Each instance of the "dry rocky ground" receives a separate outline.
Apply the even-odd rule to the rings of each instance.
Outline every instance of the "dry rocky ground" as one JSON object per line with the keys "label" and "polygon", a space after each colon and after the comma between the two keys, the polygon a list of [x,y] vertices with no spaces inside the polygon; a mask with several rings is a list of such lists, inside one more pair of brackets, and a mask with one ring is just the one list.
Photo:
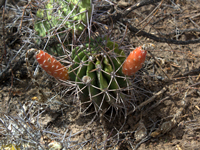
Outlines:
{"label": "dry rocky ground", "polygon": [[[1,6],[1,25],[0,78],[0,132],[1,144],[20,143],[26,143],[20,145],[28,149],[36,147],[48,147],[48,144],[56,141],[71,149],[118,149],[122,150],[137,149],[142,150],[146,149],[151,150],[163,149],[178,150],[197,150],[200,146],[200,93],[199,89],[200,79],[200,40],[194,43],[192,42],[199,39],[200,25],[200,4],[198,0],[194,0],[160,1],[154,4],[146,5],[134,10],[125,17],[131,21],[126,27],[133,26],[140,30],[151,34],[150,37],[141,32],[134,34],[127,29],[120,19],[114,26],[106,24],[108,28],[113,28],[113,35],[123,35],[124,40],[123,43],[124,48],[129,45],[135,47],[144,43],[154,43],[157,48],[147,54],[147,59],[143,69],[132,80],[136,86],[135,90],[138,101],[135,103],[136,109],[127,116],[126,121],[123,116],[119,116],[110,122],[105,119],[98,116],[80,114],[79,102],[71,95],[64,93],[65,88],[55,80],[40,70],[36,79],[47,96],[48,102],[42,103],[42,98],[38,91],[38,87],[32,83],[28,75],[25,63],[22,59],[27,49],[33,46],[30,33],[26,33],[26,25],[31,29],[32,20],[36,8],[32,6],[34,2],[28,3],[22,0],[15,2],[9,0],[6,7]],[[133,1],[129,2],[123,1],[115,2],[113,9],[120,8],[119,13],[140,1]],[[152,36],[170,40],[159,41]],[[18,8],[13,6],[18,6],[22,9],[16,12]],[[187,41],[181,44],[175,41]],[[34,62],[32,57],[30,64]],[[27,13],[32,10],[33,14]],[[114,12],[105,7],[109,11]]]}

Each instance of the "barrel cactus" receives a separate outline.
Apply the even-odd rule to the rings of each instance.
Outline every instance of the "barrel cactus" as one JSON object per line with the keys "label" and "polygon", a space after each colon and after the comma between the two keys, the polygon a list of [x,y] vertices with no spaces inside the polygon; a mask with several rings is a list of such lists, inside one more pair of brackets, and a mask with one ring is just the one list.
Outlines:
{"label": "barrel cactus", "polygon": [[43,37],[50,34],[55,34],[55,30],[57,34],[59,30],[61,33],[62,31],[67,30],[72,30],[76,32],[80,32],[84,30],[85,26],[91,15],[91,4],[90,0],[48,0],[48,1],[45,5],[45,9],[40,9],[38,10],[36,15],[38,18],[35,23],[34,27],[38,34],[39,35]]}
{"label": "barrel cactus", "polygon": [[78,88],[79,97],[82,103],[90,104],[89,106],[93,104],[96,112],[103,111],[105,112],[107,110],[111,107],[117,109],[126,105],[127,105],[126,101],[125,101],[129,85],[129,82],[122,72],[122,65],[126,58],[124,51],[119,48],[117,43],[113,42],[108,39],[104,38],[105,39],[98,38],[90,42],[90,44],[86,44],[82,46],[77,47],[73,50],[71,55],[72,63],[68,69],[69,73],[69,80],[77,84]]}
{"label": "barrel cactus", "polygon": [[132,105],[134,108],[133,100],[135,100],[134,96],[132,92],[133,86],[127,76],[131,76],[135,74],[142,66],[145,61],[147,50],[154,49],[155,45],[151,44],[145,44],[136,48],[126,57],[124,51],[119,48],[118,44],[112,41],[106,37],[102,38],[97,38],[94,40],[90,39],[88,43],[84,45],[76,46],[68,57],[71,64],[68,66],[64,66],[51,55],[41,50],[31,49],[27,52],[26,57],[26,63],[29,67],[28,58],[28,53],[32,51],[36,51],[36,59],[40,65],[48,74],[57,79],[63,81],[68,84],[76,87],[75,93],[79,96],[81,103],[86,105],[88,109],[90,106],[94,106],[95,112],[99,112],[104,113],[112,108],[113,108],[117,111],[122,108],[125,112],[125,116],[128,111],[128,109],[132,109]]}

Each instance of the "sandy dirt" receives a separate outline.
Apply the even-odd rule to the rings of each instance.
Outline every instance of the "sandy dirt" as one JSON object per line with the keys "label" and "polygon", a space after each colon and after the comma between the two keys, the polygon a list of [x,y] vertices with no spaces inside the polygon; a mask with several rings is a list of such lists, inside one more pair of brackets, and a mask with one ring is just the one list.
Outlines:
{"label": "sandy dirt", "polygon": [[[135,85],[135,89],[137,100],[135,103],[135,110],[132,110],[128,116],[118,116],[110,122],[106,118],[101,116],[87,113],[80,113],[80,101],[70,92],[65,92],[65,85],[49,76],[40,68],[35,79],[39,83],[40,89],[32,82],[28,74],[25,62],[20,58],[24,58],[26,51],[34,45],[34,41],[30,37],[30,33],[20,32],[19,25],[25,31],[25,24],[30,27],[32,23],[28,23],[32,17],[28,13],[32,9],[33,15],[36,8],[22,1],[14,2],[10,0],[1,21],[4,20],[4,24],[1,28],[1,49],[0,53],[1,59],[0,73],[5,72],[7,77],[1,75],[0,92],[0,117],[1,121],[0,136],[2,142],[8,145],[12,143],[15,145],[21,143],[24,149],[29,149],[37,147],[49,148],[51,143],[60,150],[60,145],[69,149],[111,149],[128,150],[135,149],[142,150],[146,149],[151,150],[197,150],[200,146],[200,90],[199,92],[200,76],[200,42],[193,44],[173,44],[166,42],[157,42],[150,38],[135,35],[127,29],[125,33],[125,26],[118,22],[113,26],[107,24],[107,27],[112,28],[112,35],[119,39],[118,41],[123,38],[122,46],[126,49],[127,46],[135,47],[145,43],[154,43],[156,46],[155,50],[148,52],[144,67],[138,72],[132,81]],[[194,40],[199,38],[200,14],[200,5],[198,1],[190,1],[178,0],[174,2],[168,1],[151,5],[147,5],[133,11],[126,17],[131,20],[131,24],[144,31],[161,38],[171,39],[175,41],[187,41]],[[130,3],[123,1],[118,2],[119,11],[124,10],[139,1],[133,1]],[[20,25],[23,9],[19,12],[14,11],[13,4],[16,4],[22,8],[26,7],[31,9],[24,12],[24,23]],[[30,64],[34,64],[31,69],[35,69],[35,65],[34,56],[30,60]],[[17,68],[13,72],[8,69],[14,66]],[[42,89],[46,97],[41,96],[40,88]],[[157,7],[157,12],[147,17]],[[14,65],[21,60],[19,68]],[[0,17],[3,15],[3,6],[2,8]],[[20,19],[15,19],[17,15]],[[8,126],[12,123],[13,127]],[[16,21],[15,25],[12,20]],[[41,44],[38,48],[42,48]],[[126,53],[130,53],[127,49]]]}

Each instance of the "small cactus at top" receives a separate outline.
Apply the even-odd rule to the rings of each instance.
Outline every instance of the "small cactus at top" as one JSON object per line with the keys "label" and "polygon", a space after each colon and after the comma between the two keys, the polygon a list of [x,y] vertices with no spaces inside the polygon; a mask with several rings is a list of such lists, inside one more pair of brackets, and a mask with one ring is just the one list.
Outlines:
{"label": "small cactus at top", "polygon": [[[55,30],[57,31],[70,30],[72,29],[79,32],[82,31],[86,27],[82,24],[87,24],[87,20],[89,20],[91,15],[91,4],[90,0],[49,0],[46,4],[44,9],[40,9],[38,10],[36,16],[41,19],[38,19],[36,22],[34,26],[35,30],[37,31],[39,35],[43,37]],[[88,14],[88,19],[87,16],[87,12]]]}

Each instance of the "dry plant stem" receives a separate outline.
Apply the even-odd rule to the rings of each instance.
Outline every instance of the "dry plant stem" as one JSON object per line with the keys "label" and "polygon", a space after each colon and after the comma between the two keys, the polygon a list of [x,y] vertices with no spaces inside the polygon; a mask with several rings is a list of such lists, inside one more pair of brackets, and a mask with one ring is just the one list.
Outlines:
{"label": "dry plant stem", "polygon": [[23,21],[24,14],[26,9],[29,5],[31,2],[31,0],[25,7],[22,13],[22,17],[20,23],[19,27],[20,26],[19,30],[20,29],[19,31],[21,32],[22,25]]}
{"label": "dry plant stem", "polygon": [[162,1],[160,0],[150,0],[146,1],[143,1],[132,6],[128,8],[124,11],[113,11],[117,13],[107,15],[103,15],[96,19],[97,22],[105,23],[109,23],[113,22],[114,23],[118,21],[119,21],[128,26],[128,28],[134,35],[141,36],[151,39],[157,42],[173,44],[180,44],[184,45],[191,44],[199,43],[200,42],[200,38],[195,39],[193,40],[181,41],[165,38],[159,37],[141,30],[141,29],[136,28],[136,27],[131,25],[127,20],[123,19],[124,18],[132,11],[143,6],[156,3]]}
{"label": "dry plant stem", "polygon": [[177,75],[172,78],[186,77],[190,75],[190,76],[193,75],[199,74],[200,70],[200,68],[196,69],[194,69],[189,71],[182,74]]}
{"label": "dry plant stem", "polygon": [[164,102],[164,101],[177,94],[181,92],[179,91],[178,91],[174,93],[169,96],[166,97],[162,99],[158,102],[150,107],[147,111],[146,113],[147,113],[151,110],[156,107],[160,104]]}
{"label": "dry plant stem", "polygon": [[156,137],[164,134],[168,132],[176,126],[181,120],[181,116],[183,113],[183,112],[188,105],[190,100],[188,97],[187,101],[185,98],[189,95],[190,95],[196,91],[197,90],[193,90],[189,92],[188,93],[189,89],[187,89],[182,100],[182,107],[178,109],[174,115],[173,115],[171,120],[170,121],[166,121],[162,123],[158,129],[150,134],[151,137]]}
{"label": "dry plant stem", "polygon": [[162,1],[160,0],[144,0],[144,1],[137,3],[134,5],[128,8],[124,11],[118,12],[120,11],[113,11],[117,13],[106,15],[101,15],[100,18],[97,18],[96,21],[101,22],[105,22],[109,23],[114,22],[114,23],[118,21],[120,21],[121,18],[125,18],[128,14],[134,10],[143,6],[156,3]]}
{"label": "dry plant stem", "polygon": [[128,29],[126,25],[125,30],[125,31],[121,41],[119,44],[119,48],[121,46],[123,41],[124,41],[125,37],[127,34]]}
{"label": "dry plant stem", "polygon": [[3,6],[3,16],[2,14],[3,20],[2,26],[3,32],[3,41],[4,53],[2,48],[2,53],[3,55],[1,57],[0,63],[2,63],[4,55],[6,60],[6,53],[7,53],[6,49],[5,36],[4,22],[5,14],[5,9]]}
{"label": "dry plant stem", "polygon": [[143,6],[156,3],[162,1],[160,0],[144,0],[144,1],[137,3],[136,4],[132,6],[127,9],[126,10],[123,15],[123,18],[128,15],[128,14],[134,10]]}
{"label": "dry plant stem", "polygon": [[141,140],[138,144],[137,143],[134,149],[133,147],[133,150],[137,150],[141,144],[149,140],[150,138],[150,136],[146,136],[145,138]]}
{"label": "dry plant stem", "polygon": [[25,59],[28,72],[32,81],[39,89],[38,90],[40,94],[41,98],[41,102],[46,102],[47,101],[47,97],[45,93],[44,93],[42,89],[39,85],[39,84],[35,79],[33,76],[32,72],[30,68],[30,65],[28,61],[28,54],[33,51],[35,52],[38,50],[33,48],[31,49],[29,49],[26,53]]}
{"label": "dry plant stem", "polygon": [[[142,20],[139,24],[137,24],[137,28],[139,26],[142,24],[153,14],[153,16],[155,16],[155,14],[158,12],[158,8],[160,8],[161,4],[163,3],[163,0],[160,3],[144,20]],[[150,20],[153,18],[150,19],[148,22],[150,22]],[[154,12],[155,12],[155,13]],[[153,13],[154,13],[154,14]]]}
{"label": "dry plant stem", "polygon": [[[32,7],[36,7],[34,5],[33,6],[31,2],[33,1],[30,0],[26,6],[25,5],[24,9],[22,13],[22,17],[19,25],[20,29],[19,27],[20,30],[19,30],[21,33],[21,29],[22,27],[23,21],[25,10],[26,10],[28,6],[32,5]],[[34,18],[32,12],[30,10],[30,14],[31,16],[33,21],[32,21],[34,25]]]}
{"label": "dry plant stem", "polygon": [[0,73],[0,83],[1,83],[9,78],[10,78],[11,72],[12,70],[13,74],[18,70],[20,70],[20,69],[25,62],[24,60],[24,56],[23,56],[16,62],[18,63],[15,63],[12,67],[11,62],[9,63],[8,64],[6,68],[1,72]]}
{"label": "dry plant stem", "polygon": [[152,109],[156,107],[160,104],[164,102],[166,100],[172,97],[172,96],[176,96],[175,95],[180,93],[181,92],[186,89],[193,88],[195,86],[200,85],[200,82],[199,82],[197,83],[196,83],[192,85],[186,87],[168,96],[162,99],[155,104],[150,107],[147,111],[146,114],[148,114],[148,112],[152,110]]}
{"label": "dry plant stem", "polygon": [[164,86],[164,88],[155,94],[150,98],[142,103],[133,110],[126,115],[129,115],[139,109],[139,110],[144,106],[150,103],[155,100],[155,98],[161,94],[162,94],[167,90]]}
{"label": "dry plant stem", "polygon": [[[192,29],[179,30],[180,34],[179,32],[180,35],[184,33],[191,32],[200,32],[200,29],[196,28]],[[162,33],[162,35],[166,36],[170,36],[178,34],[177,33],[177,31],[175,31],[165,34]]]}
{"label": "dry plant stem", "polygon": [[11,93],[13,85],[13,79],[14,75],[11,69],[11,85],[9,91],[9,95]]}
{"label": "dry plant stem", "polygon": [[[183,107],[182,107],[175,113],[170,121],[167,121],[163,122],[161,126],[155,131],[151,133],[144,139],[137,144],[135,148],[136,149],[144,142],[145,142],[151,138],[151,137],[155,138],[156,137],[164,134],[168,132],[172,129],[179,123],[181,119],[181,114],[182,116],[183,112],[187,106],[188,106],[189,102],[190,99],[186,100],[184,99],[189,95],[190,95],[196,91],[194,90],[192,90],[192,91],[188,93],[189,89],[185,92],[183,99],[184,103]],[[172,94],[175,95],[175,94],[176,93]],[[146,114],[148,113],[147,111]]]}
{"label": "dry plant stem", "polygon": [[186,100],[185,98],[190,95],[194,93],[195,91],[196,93],[196,90],[192,90],[189,92],[188,93],[189,90],[189,89],[185,92],[184,97],[182,101],[184,101],[184,106],[177,111],[175,115],[174,113],[172,120],[171,119],[172,123],[177,124],[179,121],[180,123],[180,116],[188,105],[190,100],[191,99]]}
{"label": "dry plant stem", "polygon": [[[22,131],[18,130],[19,128],[19,127],[24,130],[25,133],[28,138],[29,138],[30,142],[31,144],[33,140],[35,144],[36,142],[38,146],[42,149],[43,149],[43,148],[41,144],[38,139],[36,139],[34,135],[29,131],[33,131],[34,127],[33,129],[32,126],[29,122],[29,121],[27,122],[21,118],[19,117],[14,117],[9,115],[4,112],[0,112],[1,113],[5,116],[6,120],[12,121],[15,125],[16,126],[12,126],[12,129],[16,130],[18,134],[25,134],[20,132]],[[0,122],[4,127],[4,128],[7,132],[8,137],[15,139],[13,140],[16,141],[18,139],[17,134],[10,132],[13,131],[9,129],[9,124],[4,120],[0,118]],[[22,138],[18,138],[22,140],[22,141],[25,140],[25,141],[27,140]],[[41,133],[42,135],[42,132]]]}
{"label": "dry plant stem", "polygon": [[149,51],[150,55],[152,56],[156,63],[159,67],[161,70],[166,76],[170,81],[171,78],[166,74],[168,73],[165,73],[164,69],[163,71],[161,64],[160,66],[160,62],[159,64],[156,58],[155,58],[153,54]]}
{"label": "dry plant stem", "polygon": [[[141,36],[146,37],[153,40],[157,42],[165,43],[174,44],[179,44],[186,45],[191,44],[200,43],[200,38],[198,38],[194,40],[181,41],[181,40],[179,41],[171,39],[164,38],[158,37],[152,34],[148,33],[144,31],[141,31],[140,30],[133,26],[127,21],[126,20],[122,20],[123,23],[127,25],[130,31],[135,35],[137,33],[137,34],[137,36]],[[137,32],[139,31],[140,31],[138,34]]]}
{"label": "dry plant stem", "polygon": [[[136,36],[139,32],[143,30],[150,22],[153,19],[153,16],[155,16],[163,2],[163,0],[160,3],[143,21],[139,23],[137,26],[140,26],[145,21],[153,14],[153,15],[144,26],[136,33]],[[155,13],[154,12],[155,12]],[[153,13],[154,13],[154,14]]]}

